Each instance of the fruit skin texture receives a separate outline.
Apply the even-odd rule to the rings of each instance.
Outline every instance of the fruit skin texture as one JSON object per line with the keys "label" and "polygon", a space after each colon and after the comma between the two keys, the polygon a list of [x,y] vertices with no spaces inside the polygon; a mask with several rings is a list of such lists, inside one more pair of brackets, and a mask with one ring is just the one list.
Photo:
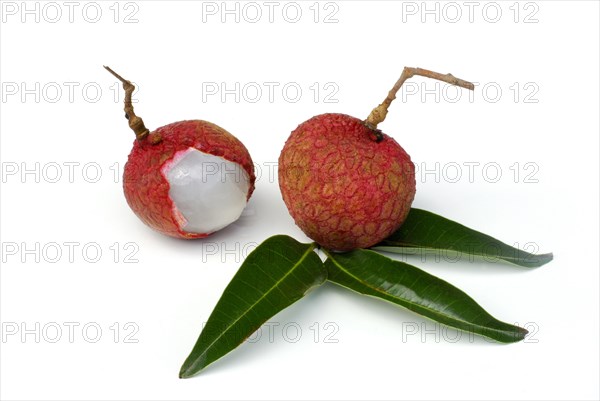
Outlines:
{"label": "fruit skin texture", "polygon": [[[173,123],[162,127],[150,133],[146,139],[134,141],[133,148],[124,169],[124,191],[127,202],[136,215],[146,224],[157,231],[178,238],[190,239],[206,237],[209,233],[191,233],[183,231],[177,222],[177,217],[174,212],[174,205],[169,195],[170,186],[161,169],[165,163],[170,161],[177,152],[186,150],[191,147],[213,155],[222,157],[230,161],[240,164],[248,174],[250,183],[247,199],[249,199],[254,189],[255,177],[253,163],[246,147],[234,136],[222,128],[212,123],[200,120],[187,120]],[[162,139],[159,143],[153,144],[158,138]]]}
{"label": "fruit skin texture", "polygon": [[322,114],[314,117],[299,125],[291,134],[286,142],[279,159],[279,184],[284,201],[292,217],[305,234],[325,248],[338,251],[347,251],[358,248],[367,248],[381,241],[398,229],[408,214],[416,191],[414,166],[409,156],[395,140],[384,134],[382,142],[376,142],[373,131],[365,126],[361,120],[344,114]]}

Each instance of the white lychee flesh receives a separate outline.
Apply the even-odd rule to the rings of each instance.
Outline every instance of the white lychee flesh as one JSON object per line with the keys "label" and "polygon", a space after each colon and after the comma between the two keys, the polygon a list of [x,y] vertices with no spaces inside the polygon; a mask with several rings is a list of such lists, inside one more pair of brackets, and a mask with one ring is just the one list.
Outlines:
{"label": "white lychee flesh", "polygon": [[169,195],[174,205],[174,213],[182,230],[192,233],[212,233],[225,227],[238,219],[246,205],[250,184],[248,174],[243,167],[239,164],[211,154],[205,153],[194,148],[189,148],[177,153],[172,160],[163,167],[163,173],[170,186]]}

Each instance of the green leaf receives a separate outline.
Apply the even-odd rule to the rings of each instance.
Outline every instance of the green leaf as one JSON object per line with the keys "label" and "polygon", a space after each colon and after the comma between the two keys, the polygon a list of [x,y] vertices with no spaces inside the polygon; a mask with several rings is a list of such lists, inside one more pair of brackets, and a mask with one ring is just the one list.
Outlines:
{"label": "green leaf", "polygon": [[325,265],[328,271],[328,280],[362,294],[382,299],[401,306],[436,321],[453,327],[485,336],[500,342],[509,343],[522,340],[527,333],[525,329],[502,322],[494,318],[464,292],[448,283],[413,266],[393,260],[375,252],[367,250],[355,250],[348,253],[330,253]]}
{"label": "green leaf", "polygon": [[193,349],[181,368],[179,378],[189,378],[237,347],[271,317],[303,297],[310,289],[322,284],[326,280],[327,274],[320,257],[314,252],[315,244],[303,244],[287,236],[277,235],[266,240],[248,255],[241,267],[226,288],[203,329]]}
{"label": "green leaf", "polygon": [[462,254],[467,254],[488,260],[501,260],[513,264],[525,267],[540,267],[553,259],[553,254],[532,254],[510,246],[492,237],[430,212],[423,210],[412,208],[406,220],[398,230],[380,243],[370,249],[405,254],[414,254],[419,252],[434,253],[445,252],[446,256]]}

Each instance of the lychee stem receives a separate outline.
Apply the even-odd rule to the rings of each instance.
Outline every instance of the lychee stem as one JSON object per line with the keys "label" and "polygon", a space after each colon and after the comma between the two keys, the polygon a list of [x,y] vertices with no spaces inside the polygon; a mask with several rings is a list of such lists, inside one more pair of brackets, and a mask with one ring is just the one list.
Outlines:
{"label": "lychee stem", "polygon": [[416,75],[438,80],[470,90],[474,90],[474,84],[472,83],[455,77],[451,74],[442,74],[421,68],[405,67],[400,77],[388,94],[386,98],[381,104],[374,108],[364,123],[369,128],[374,131],[378,141],[383,139],[381,132],[377,129],[377,125],[385,120],[389,107],[395,98],[397,93],[406,80]]}
{"label": "lychee stem", "polygon": [[135,114],[132,102],[132,94],[135,90],[135,86],[130,81],[123,78],[109,67],[105,66],[103,67],[123,83],[123,87],[125,91],[125,96],[124,105],[125,116],[128,120],[129,126],[134,132],[138,140],[143,140],[149,135],[150,131],[145,126],[142,119]]}

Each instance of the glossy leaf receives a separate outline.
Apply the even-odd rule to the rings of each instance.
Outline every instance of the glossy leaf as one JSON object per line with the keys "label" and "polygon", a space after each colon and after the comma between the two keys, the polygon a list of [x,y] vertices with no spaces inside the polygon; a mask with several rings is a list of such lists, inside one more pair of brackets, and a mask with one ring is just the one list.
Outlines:
{"label": "glossy leaf", "polygon": [[357,250],[344,254],[330,253],[325,265],[328,271],[328,280],[362,294],[382,299],[401,306],[438,322],[463,330],[485,336],[500,342],[509,343],[522,340],[527,333],[525,329],[499,321],[493,317],[464,292],[441,279],[408,264],[393,260],[371,250]]}
{"label": "glossy leaf", "polygon": [[303,244],[287,236],[279,235],[267,239],[249,255],[224,291],[200,335],[191,353],[182,366],[180,373],[181,378],[190,377],[237,347],[271,317],[303,297],[308,290],[323,283],[326,279],[326,271],[322,261],[314,251],[315,244]]}
{"label": "glossy leaf", "polygon": [[540,267],[553,259],[553,254],[532,254],[508,245],[492,237],[430,212],[423,210],[412,208],[406,220],[398,230],[389,237],[370,249],[405,254],[414,254],[419,252],[432,253],[444,252],[446,256],[461,254],[466,254],[489,260],[501,260],[513,264],[526,267]]}

